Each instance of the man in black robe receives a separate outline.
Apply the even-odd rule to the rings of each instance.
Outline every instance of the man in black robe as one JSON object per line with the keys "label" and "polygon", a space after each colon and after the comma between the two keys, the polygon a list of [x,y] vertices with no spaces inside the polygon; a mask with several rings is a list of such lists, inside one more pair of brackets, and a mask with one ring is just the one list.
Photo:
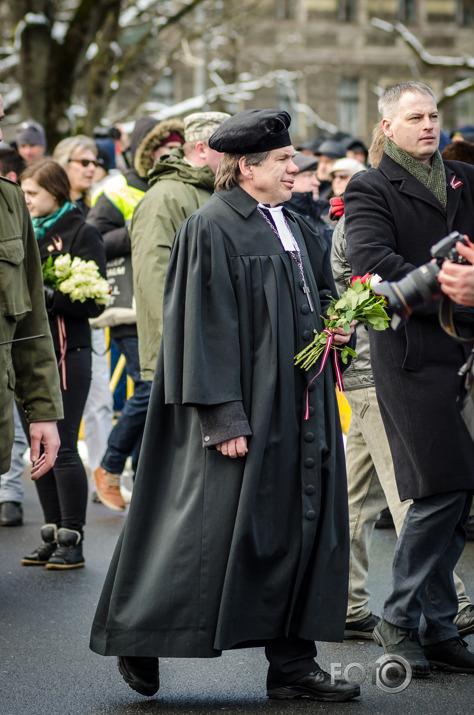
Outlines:
{"label": "man in black robe", "polygon": [[[297,169],[288,132],[289,114],[273,110],[247,110],[224,122],[208,141],[211,148],[224,152],[216,179],[216,194],[180,226],[172,250],[165,289],[163,335],[130,513],[116,549],[94,621],[91,646],[98,654],[119,656],[119,669],[127,683],[141,694],[153,695],[159,687],[158,657],[214,657],[233,647],[264,646],[268,662],[267,695],[284,700],[305,696],[318,700],[347,700],[359,695],[359,686],[332,678],[315,663],[315,640],[335,641],[343,638],[347,597],[348,549],[347,498],[343,449],[332,370],[328,363],[320,375],[294,367],[294,357],[323,327],[321,318],[336,292],[330,267],[329,252],[307,223],[279,205],[290,198]],[[334,339],[339,345],[351,337],[339,328]]]}

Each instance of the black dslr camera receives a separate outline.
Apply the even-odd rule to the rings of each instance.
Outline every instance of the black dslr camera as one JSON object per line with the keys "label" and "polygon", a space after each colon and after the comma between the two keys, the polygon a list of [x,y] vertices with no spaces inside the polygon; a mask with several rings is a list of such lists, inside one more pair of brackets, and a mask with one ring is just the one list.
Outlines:
{"label": "black dslr camera", "polygon": [[398,282],[382,282],[374,288],[374,293],[385,296],[389,307],[392,312],[391,327],[395,330],[408,320],[414,308],[429,305],[441,296],[442,292],[437,277],[444,259],[454,263],[463,264],[469,263],[466,259],[460,255],[456,249],[456,242],[461,242],[467,246],[466,238],[458,232],[454,231],[433,245],[430,250],[433,260],[413,270]]}
{"label": "black dslr camera", "polygon": [[113,126],[109,127],[96,126],[93,131],[94,138],[99,139],[111,138],[112,139],[120,139],[121,135],[120,130]]}

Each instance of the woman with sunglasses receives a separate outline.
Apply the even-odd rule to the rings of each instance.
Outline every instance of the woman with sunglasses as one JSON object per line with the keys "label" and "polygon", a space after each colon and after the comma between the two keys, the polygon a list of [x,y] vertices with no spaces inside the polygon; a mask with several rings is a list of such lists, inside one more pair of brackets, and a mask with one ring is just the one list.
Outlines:
{"label": "woman with sunglasses", "polygon": [[[36,483],[46,525],[41,528],[42,544],[22,561],[22,565],[44,565],[49,569],[72,569],[84,566],[82,544],[87,502],[87,476],[77,449],[78,432],[91,380],[91,342],[89,318],[97,317],[104,309],[92,299],[72,301],[68,295],[45,285],[45,298],[51,332],[58,361],[63,402],[64,419],[57,423],[61,442],[55,466]],[[53,159],[42,159],[28,166],[21,176],[21,184],[38,243],[42,265],[52,256],[53,261],[66,254],[96,263],[101,275],[105,278],[105,248],[100,234],[96,228],[86,223],[81,211],[70,201],[71,188],[65,170]]]}
{"label": "woman with sunglasses", "polygon": [[360,171],[364,171],[366,168],[363,164],[355,159],[349,158],[343,158],[337,160],[328,172],[332,183],[332,191],[329,198],[338,196],[342,196],[351,177]]}
{"label": "woman with sunglasses", "polygon": [[84,135],[76,135],[78,136],[65,138],[58,143],[54,150],[52,158],[58,162],[66,172],[71,188],[70,199],[82,212],[86,217],[90,207],[89,192],[94,180],[95,170],[98,165],[97,156],[97,147],[94,140]]}

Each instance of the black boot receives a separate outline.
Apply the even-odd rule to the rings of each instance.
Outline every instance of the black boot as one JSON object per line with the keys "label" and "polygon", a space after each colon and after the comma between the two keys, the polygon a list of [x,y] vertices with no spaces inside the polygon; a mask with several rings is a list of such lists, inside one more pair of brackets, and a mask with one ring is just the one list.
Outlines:
{"label": "black boot", "polygon": [[46,569],[68,569],[79,568],[85,566],[85,562],[82,551],[82,545],[83,535],[78,531],[66,528],[60,528],[58,531],[58,547],[46,564]]}
{"label": "black boot", "polygon": [[29,555],[22,558],[20,562],[24,565],[46,565],[51,556],[53,555],[57,548],[57,540],[58,530],[56,524],[46,524],[41,529],[42,544]]}

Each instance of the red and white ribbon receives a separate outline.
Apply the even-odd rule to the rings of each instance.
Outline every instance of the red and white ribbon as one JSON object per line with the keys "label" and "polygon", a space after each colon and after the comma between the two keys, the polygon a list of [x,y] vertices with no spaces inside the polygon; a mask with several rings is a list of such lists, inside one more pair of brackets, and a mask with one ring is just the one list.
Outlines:
{"label": "red and white ribbon", "polygon": [[64,390],[67,390],[66,375],[66,365],[65,360],[67,348],[67,342],[65,325],[64,318],[58,315],[56,317],[57,323],[59,340],[60,352],[60,357],[58,363],[58,367],[61,371],[62,382]]}
{"label": "red and white ribbon", "polygon": [[[306,402],[304,419],[309,420],[309,387],[314,380],[320,375],[325,366],[334,341],[334,332],[328,328],[322,330],[328,337],[321,360],[321,365],[319,371],[311,380],[308,384],[306,391]],[[337,385],[340,391],[344,391],[344,388],[341,371],[338,359],[337,352],[334,348],[332,351],[333,355],[334,368],[335,370]]]}

